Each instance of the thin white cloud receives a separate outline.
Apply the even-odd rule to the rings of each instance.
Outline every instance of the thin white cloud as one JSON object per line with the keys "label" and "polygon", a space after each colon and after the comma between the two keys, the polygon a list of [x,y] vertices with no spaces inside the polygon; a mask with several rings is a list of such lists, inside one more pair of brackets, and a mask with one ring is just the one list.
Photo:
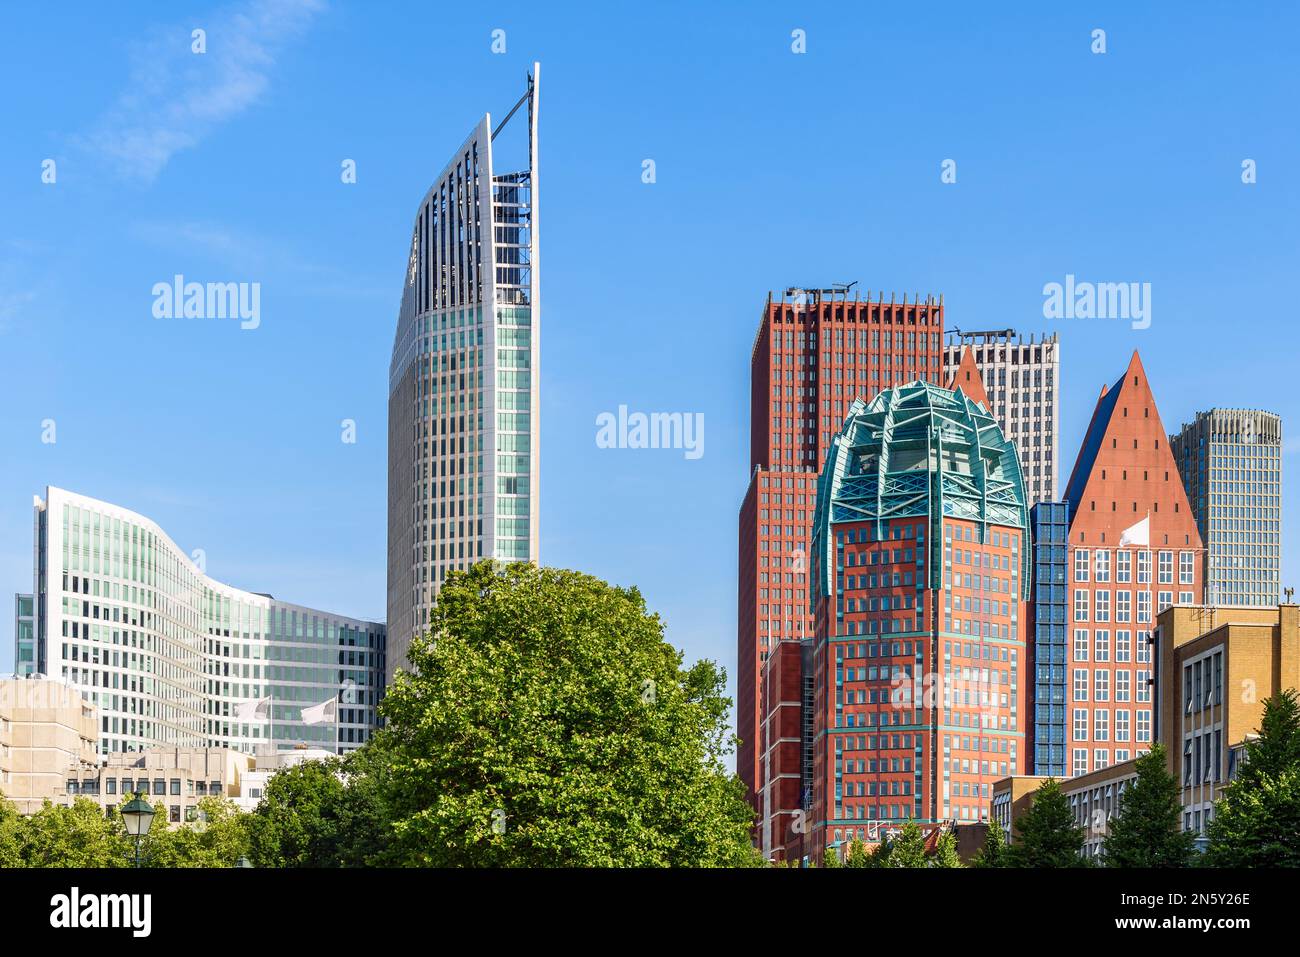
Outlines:
{"label": "thin white cloud", "polygon": [[348,274],[337,265],[304,256],[289,242],[212,222],[151,220],[134,222],[128,228],[130,237],[160,249],[205,257],[217,264],[245,276],[265,276],[271,273],[289,274],[297,279],[304,294],[366,298],[390,295],[388,284],[365,282],[366,277]]}
{"label": "thin white cloud", "polygon": [[0,289],[0,332],[7,331],[13,321],[17,319],[24,310],[24,307],[36,299],[36,293],[27,290],[11,291]]}
{"label": "thin white cloud", "polygon": [[[81,141],[86,147],[107,157],[124,177],[147,183],[153,181],[177,152],[195,147],[212,131],[258,102],[268,89],[277,53],[304,30],[324,7],[324,0],[252,0],[218,12],[210,18],[199,17],[189,26],[177,24],[142,47],[134,58],[129,86]],[[206,53],[192,53],[190,31],[198,28],[206,30]]]}

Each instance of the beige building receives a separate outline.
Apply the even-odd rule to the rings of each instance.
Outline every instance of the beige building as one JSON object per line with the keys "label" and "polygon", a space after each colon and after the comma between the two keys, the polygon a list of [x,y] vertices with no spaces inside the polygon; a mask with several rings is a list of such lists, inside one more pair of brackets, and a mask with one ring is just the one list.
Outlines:
{"label": "beige building", "polygon": [[97,763],[95,745],[98,735],[99,718],[97,709],[83,700],[78,690],[58,680],[28,677],[0,679],[0,792],[25,815],[39,810],[45,800],[55,800],[63,792],[65,779],[70,769],[92,771]]}
{"label": "beige building", "polygon": [[1300,606],[1284,605],[1269,607],[1222,607],[1174,606],[1159,615],[1156,636],[1161,679],[1157,692],[1157,734],[1168,750],[1170,770],[1183,785],[1184,829],[1204,833],[1213,815],[1213,803],[1222,797],[1223,787],[1236,776],[1237,764],[1244,743],[1259,730],[1264,700],[1285,689],[1300,688]]}
{"label": "beige building", "polygon": [[94,768],[68,769],[63,776],[60,803],[69,804],[78,796],[93,800],[106,810],[121,803],[124,797],[139,793],[172,825],[195,819],[198,801],[209,796],[239,799],[244,776],[253,766],[252,756],[224,748],[196,748],[169,747],[149,749],[141,752],[115,752],[108,755],[103,765]]}

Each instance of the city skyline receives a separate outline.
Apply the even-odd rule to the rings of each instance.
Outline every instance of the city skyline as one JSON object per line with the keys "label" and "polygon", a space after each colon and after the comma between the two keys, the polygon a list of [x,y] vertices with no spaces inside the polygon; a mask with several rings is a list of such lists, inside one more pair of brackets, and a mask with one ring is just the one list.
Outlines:
{"label": "city skyline", "polygon": [[[367,619],[384,618],[385,404],[397,263],[409,250],[411,206],[477,115],[515,102],[521,74],[535,58],[548,68],[548,165],[548,312],[546,420],[546,483],[541,496],[542,558],[640,587],[688,656],[722,660],[735,690],[735,519],[747,469],[746,366],[756,300],[770,287],[858,279],[863,287],[944,293],[949,325],[1062,335],[1060,450],[1079,449],[1097,391],[1139,346],[1171,428],[1211,406],[1263,408],[1294,418],[1285,351],[1254,348],[1283,334],[1271,298],[1289,282],[1295,200],[1288,175],[1296,134],[1267,121],[1295,88],[1278,50],[1240,49],[1245,39],[1292,17],[1251,11],[1221,18],[1194,11],[1176,25],[1152,13],[1107,11],[1110,53],[1088,53],[1089,20],[1047,12],[1030,26],[959,11],[920,37],[889,12],[870,21],[763,7],[748,22],[703,10],[686,36],[672,18],[626,14],[609,22],[615,40],[604,50],[522,8],[501,17],[509,52],[491,53],[493,24],[452,11],[440,27],[457,35],[437,80],[423,84],[415,52],[371,49],[383,33],[411,29],[394,13],[305,6],[303,19],[274,26],[276,59],[260,99],[125,174],[103,137],[124,126],[122,99],[133,92],[127,38],[188,46],[192,19],[220,37],[221,6],[176,22],[93,10],[55,39],[18,9],[11,37],[32,35],[30,48],[5,50],[14,79],[40,62],[68,62],[68,76],[9,106],[16,148],[0,157],[0,197],[8,222],[0,281],[0,339],[12,360],[0,438],[14,452],[0,484],[0,578],[7,594],[30,588],[31,495],[50,484],[79,489],[151,516],[187,547],[204,547],[216,577]],[[729,140],[754,143],[785,110],[813,108],[816,123],[851,114],[832,171],[853,174],[880,232],[833,210],[839,176],[809,182],[807,164],[790,149],[734,151],[675,106],[692,86]],[[711,424],[704,458],[596,446],[595,416],[619,407],[700,410]],[[264,284],[260,328],[154,319],[149,289],[176,276]],[[1111,320],[1044,318],[1042,286],[1072,276],[1154,283],[1154,320],[1147,330]],[[872,98],[866,117],[851,90],[859,66],[849,36],[882,33],[881,75],[909,77]],[[1253,96],[1229,98],[1182,57],[1209,34]],[[902,149],[871,155],[876,129],[901,122],[922,102],[939,114]],[[1120,152],[1076,136],[1078,115],[1098,113],[1132,145]],[[746,209],[745,195],[802,189],[811,202],[775,214]],[[665,50],[684,51],[680,74],[643,82]],[[1251,318],[1243,334],[1220,337],[1224,302]],[[754,241],[742,252],[717,241],[718,217]],[[1194,120],[1227,130],[1214,145],[1186,139]],[[12,667],[12,620],[0,624],[0,672]],[[1283,449],[1283,499],[1294,496],[1294,446]],[[340,79],[321,66],[353,55],[364,67]],[[961,38],[973,27],[989,34],[990,50],[969,51]],[[1299,569],[1283,526],[1282,584]],[[1016,108],[1021,124],[989,123],[990,111]],[[1239,164],[1259,160],[1259,183],[1242,184]],[[103,90],[89,105],[71,106],[73,88]],[[792,29],[808,30],[808,53],[790,52]],[[940,249],[913,222],[930,222],[946,235]],[[357,184],[339,182],[340,163],[356,159]],[[45,157],[58,160],[58,182],[40,182]],[[957,182],[941,183],[941,163],[957,160]],[[955,115],[977,95],[985,105],[967,120]],[[1051,72],[1061,57],[1078,59],[1068,77]],[[925,72],[908,69],[920,52],[935,57]],[[356,444],[340,441],[343,420],[355,423]],[[422,105],[380,105],[416,91]],[[43,444],[44,420],[54,421],[58,440]],[[1179,137],[1181,162],[1170,160],[1167,138]],[[187,89],[183,63],[171,74],[180,93]],[[644,182],[644,159],[655,159],[655,182]],[[616,108],[634,90],[638,109]],[[1027,93],[1025,74],[1046,77]],[[763,69],[736,69],[754,55]],[[454,97],[426,95],[454,84]],[[284,542],[274,555],[256,542]]]}

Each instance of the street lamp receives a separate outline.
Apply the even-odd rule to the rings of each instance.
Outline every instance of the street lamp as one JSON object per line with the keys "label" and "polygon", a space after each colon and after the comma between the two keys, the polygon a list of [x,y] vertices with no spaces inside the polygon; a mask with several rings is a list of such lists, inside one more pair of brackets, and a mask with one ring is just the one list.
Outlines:
{"label": "street lamp", "polygon": [[149,832],[155,813],[153,808],[144,800],[141,792],[137,792],[131,801],[124,805],[120,811],[128,836],[133,837],[135,844],[135,867],[140,868],[140,846],[141,838]]}
{"label": "street lamp", "polygon": [[240,856],[235,865],[236,868],[251,868],[254,866],[246,856]]}

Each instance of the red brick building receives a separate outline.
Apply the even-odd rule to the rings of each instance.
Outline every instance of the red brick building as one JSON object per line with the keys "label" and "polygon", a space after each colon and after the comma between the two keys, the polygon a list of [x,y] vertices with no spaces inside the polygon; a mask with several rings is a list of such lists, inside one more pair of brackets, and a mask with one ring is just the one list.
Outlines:
{"label": "red brick building", "polygon": [[807,551],[819,469],[850,404],[855,397],[871,398],[883,388],[916,380],[939,382],[942,376],[943,305],[941,300],[861,298],[842,290],[789,290],[779,300],[768,295],[751,356],[751,433],[750,480],[739,514],[737,727],[740,740],[736,767],[755,809],[761,813],[763,704],[761,690],[764,661],[780,642],[812,637],[807,578]]}
{"label": "red brick building", "polygon": [[1065,718],[1065,774],[1074,776],[1099,770],[1148,750],[1153,739],[1152,649],[1149,641],[1155,614],[1172,605],[1204,602],[1203,544],[1140,358],[1135,351],[1123,376],[1108,388],[1103,387],[1064,496],[1071,510],[1066,571],[1068,588],[1066,669],[1063,679]]}
{"label": "red brick building", "polygon": [[1006,775],[1022,773],[1026,761],[1027,696],[1028,507],[1018,455],[984,405],[964,394],[920,382],[891,389],[851,409],[820,478],[810,564],[816,613],[813,639],[814,713],[808,847],[812,856],[857,838],[871,844],[911,819],[929,833],[986,818],[993,783]]}

